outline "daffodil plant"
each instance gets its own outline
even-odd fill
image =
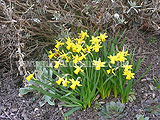
[[[47,53],[49,58],[54,63],[54,67],[49,67],[57,77],[55,79],[47,76],[49,75],[44,75],[46,80],[53,84],[49,85],[37,80],[33,79],[32,80],[37,83],[42,85],[52,90],[54,92],[52,93],[45,91],[40,88],[36,86],[30,86],[33,88],[51,97],[53,97],[65,103],[64,106],[75,107],[75,110],[82,108],[90,107],[95,98],[99,93],[103,99],[110,96],[110,93],[112,90],[116,98],[119,94],[123,103],[128,101],[128,96],[131,89],[133,85],[133,81],[135,77],[135,74],[139,67],[141,62],[140,58],[137,63],[133,62],[131,54],[123,47],[124,40],[121,41],[121,44],[118,43],[122,40],[116,37],[113,39],[108,39],[107,33],[94,35],[90,35],[85,31],[81,31],[76,38],[68,37],[61,41],[56,41],[55,48]],[[29,81],[33,76],[35,74],[30,74],[26,79]]]

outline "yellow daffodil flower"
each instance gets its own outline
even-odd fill
[[[90,39],[91,44],[99,44],[100,40],[100,39],[97,38],[99,37],[94,37],[93,35],[91,41]]]
[[[59,85],[62,84],[60,83],[64,81],[63,77],[61,78],[60,76],[59,79],[55,82]]]
[[[104,63],[105,65],[105,62],[101,62],[100,57],[98,61],[94,60],[93,61],[93,65],[97,66],[96,67],[96,70],[100,70],[101,67],[105,67]]]
[[[54,56],[55,58],[61,54],[62,54],[60,50],[56,48],[52,49],[54,50]]]
[[[134,78],[135,73],[133,73],[130,71],[124,71],[124,74],[122,75],[126,75],[126,79],[129,80],[133,78]]]
[[[95,52],[99,52],[99,49],[103,46],[98,45],[100,44],[95,44],[93,47],[93,49]]]
[[[82,50],[85,54],[86,52],[90,53],[92,49],[92,46],[86,45],[86,48],[82,49]]]
[[[80,60],[79,61],[79,56],[76,54],[77,55],[72,57],[74,58],[73,61],[75,64],[79,62]]]
[[[82,29],[80,34],[79,32],[79,34],[82,40],[83,39],[86,37],[89,37],[87,33],[88,32],[83,32]]]
[[[73,43],[71,47],[72,48],[72,52],[76,52],[77,50],[77,45]]]
[[[67,84],[70,83],[67,79],[67,77],[62,83],[63,86],[66,87],[67,87]]]
[[[67,50],[70,50],[74,44],[70,38],[71,37],[68,37],[66,43],[67,46],[66,47]]]
[[[104,42],[106,38],[108,38],[108,36],[106,34],[106,33],[102,34],[99,34],[101,35],[97,38],[101,39],[102,42]]]
[[[70,42],[72,43],[68,43],[66,47],[67,50],[70,50],[74,44],[75,43]]]
[[[124,52],[125,51],[123,51],[119,52],[116,56],[117,56],[117,60],[121,62],[123,62],[128,59],[126,57],[125,59]]]
[[[77,44],[80,45],[84,42],[83,39],[79,38],[75,38],[74,40],[77,41]]]
[[[32,74],[28,74],[30,75],[26,77],[26,80],[29,81],[34,77],[34,73]]]
[[[70,87],[71,89],[75,90],[75,87],[78,86],[82,86],[78,80],[75,81],[73,78],[71,79],[70,80],[72,84]]]
[[[55,48],[53,49],[55,52],[53,54],[51,50],[50,49],[48,57],[51,59],[54,57],[55,58],[57,58],[59,56],[60,52],[60,51]]]
[[[82,48],[82,50],[85,54],[87,50],[86,48]]]
[[[123,75],[127,75],[129,70],[127,71],[123,71]]]
[[[80,68],[82,67],[76,66],[75,65],[76,70],[74,70],[74,72],[77,76],[79,72],[85,72]]]
[[[56,52],[60,53],[59,49],[56,48],[52,49]]]
[[[65,51],[62,50],[62,55],[60,55],[61,59],[67,58],[67,54],[63,52]]]
[[[115,63],[117,60],[117,56],[113,56],[111,55],[107,57],[110,59],[110,63],[112,64],[116,64]]]
[[[54,57],[54,52],[53,54],[51,50],[50,49],[48,57],[51,59]]]
[[[121,66],[125,69],[123,70],[126,71],[131,70],[133,65],[125,65]]]
[[[67,63],[68,61],[69,63],[70,58],[71,59],[68,55],[68,53],[65,53],[62,49],[62,52],[60,56],[61,59],[65,59]]]
[[[67,45],[71,43],[72,43],[72,41],[70,37],[67,37],[69,38],[65,38],[67,39],[66,43]]]
[[[54,68],[58,69],[60,65],[61,65],[60,60],[59,61],[55,61],[55,65]]]
[[[58,46],[61,46],[65,44],[56,40],[56,43],[55,47],[58,48],[60,47]]]

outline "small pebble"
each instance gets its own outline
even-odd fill
[[[147,79],[142,79],[141,82],[145,82],[146,80]]]
[[[16,108],[12,108],[11,111],[14,112],[18,111],[18,109]]]
[[[41,116],[41,114],[36,114],[36,116]]]
[[[147,93],[143,93],[145,94],[143,95],[147,97],[149,95]]]
[[[18,96],[20,97],[24,97],[19,93]]]
[[[156,95],[153,93],[152,96],[154,99]]]
[[[40,109],[36,108],[35,107],[34,111],[38,111]]]
[[[9,115],[13,116],[16,114],[12,113]]]
[[[146,80],[151,81],[153,79],[151,78],[146,78]]]
[[[98,103],[100,104],[104,104],[106,103],[102,101],[100,102]]]

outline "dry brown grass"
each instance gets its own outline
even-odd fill
[[[82,29],[90,30],[94,32],[95,30],[103,31],[107,30],[112,35],[116,33],[117,29],[126,29],[130,30],[134,28],[138,31],[140,30],[146,32],[154,32],[154,34],[159,34],[160,28],[160,4],[159,0],[136,0],[136,6],[131,6],[127,0],[37,0],[39,1],[31,0],[0,0],[0,39],[1,37],[0,45],[0,54],[1,64],[9,60],[12,66],[12,61],[18,60],[20,64],[19,69],[22,69],[22,71],[26,71],[23,61],[26,58],[37,58],[43,53],[44,49],[49,46],[53,43],[55,38],[60,39],[71,34],[73,34],[79,30]]]

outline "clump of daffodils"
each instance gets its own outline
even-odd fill
[[[118,47],[117,42],[111,39],[108,43],[107,39],[108,37],[106,33],[100,34],[96,36],[92,35],[88,35],[87,31],[80,31],[77,38],[69,37],[63,39],[56,42],[54,48],[48,51],[48,58],[54,62],[53,67],[50,68],[57,77],[48,81],[55,85],[49,86],[47,84],[43,84],[49,88],[54,87],[56,95],[51,95],[56,98],[63,101],[61,95],[65,98],[67,104],[73,101],[74,105],[72,106],[80,106],[82,108],[90,107],[95,97],[99,92],[102,98],[109,97],[112,90],[116,98],[120,94],[122,102],[127,102],[129,94],[133,85],[133,81],[136,71],[139,67],[141,60],[137,65],[132,61],[131,56],[128,51],[121,47]],[[32,79],[36,80],[34,82],[42,84],[41,82],[37,82],[39,81],[34,78],[34,73],[25,78],[29,81]],[[32,88],[39,90],[37,87],[32,86]],[[41,92],[45,92],[42,89]]]
[[[93,56],[93,52],[98,53],[102,47],[103,41],[104,43],[107,37],[106,33],[98,35],[97,37],[91,36],[91,39],[89,36],[87,33],[88,32],[81,31],[81,33],[78,33],[79,37],[77,38],[66,37],[64,41],[56,41],[56,44],[54,49],[49,51],[49,56],[48,54],[49,59],[51,59],[55,60],[55,63],[54,68],[57,69],[61,66],[65,66],[60,62],[62,61],[66,61],[64,62],[69,63],[73,62],[74,65],[72,66],[74,69],[73,73],[78,76],[79,74],[83,74],[84,72],[84,67],[86,67],[86,65],[82,62],[89,60],[88,57],[89,55]],[[75,82],[73,78],[72,78],[68,80],[67,79],[59,78],[57,82],[55,82],[59,85],[63,84],[62,85],[62,86],[67,87],[68,83],[70,86],[70,88],[74,90],[76,86],[81,86],[80,81],[76,80]],[[94,60],[92,61],[94,66],[96,67],[96,70],[100,70],[101,67],[105,67],[105,63],[107,62],[101,62],[100,57],[99,60]]]
[[[100,53],[100,51],[104,44],[103,44],[108,36],[105,33],[95,37],[96,36],[91,36],[91,37],[86,33],[88,32],[80,31],[82,32],[77,34],[79,34],[78,38],[74,38],[68,37],[64,39],[66,40],[60,41],[56,41],[56,44],[54,49],[49,51],[49,53],[48,57],[51,59],[57,60],[55,62],[54,68],[57,69],[61,66],[65,66],[60,62],[63,61],[64,61],[68,63],[73,62],[73,66],[69,66],[69,67],[73,67],[73,72],[75,75],[75,76],[79,77],[80,74],[85,74],[85,68],[86,66],[84,62],[90,60],[88,56],[94,56],[95,53]],[[92,65],[95,66],[95,70],[99,71],[102,68],[109,66],[110,69],[108,69],[106,70],[107,74],[111,74],[112,72],[115,76],[116,75],[114,71],[115,71],[119,68],[117,68],[111,66],[117,63],[120,62],[122,63],[121,67],[125,69],[124,70],[123,75],[126,76],[126,79],[129,80],[133,78],[134,78],[134,73],[131,72],[132,68],[127,66],[131,66],[129,65],[124,65],[126,64],[125,61],[127,61],[128,51],[121,51],[114,55],[109,55],[106,59],[102,61],[100,57],[95,59],[93,57],[92,60]],[[80,81],[77,81],[77,79],[75,83],[73,78],[72,78],[68,80],[67,79],[63,80],[62,78],[59,78],[57,82],[58,85],[61,85],[65,87],[69,84],[72,89],[74,90],[76,86],[81,86]],[[108,63],[106,62],[109,58],[110,62]]]
[[[134,78],[135,73],[133,73],[131,72],[132,68],[133,65],[128,65],[128,62],[126,57],[129,55],[128,52],[129,51],[121,51],[117,53],[117,54],[113,56],[111,55],[107,57],[110,59],[110,62],[109,67],[111,68],[106,71],[107,73],[108,74],[113,73],[115,76],[114,70],[119,68],[120,67],[114,68],[112,68],[111,65],[113,65],[113,67],[116,63],[120,62],[121,64],[120,68],[121,67],[124,68],[123,75],[126,76],[126,79],[129,80],[133,78]]]

